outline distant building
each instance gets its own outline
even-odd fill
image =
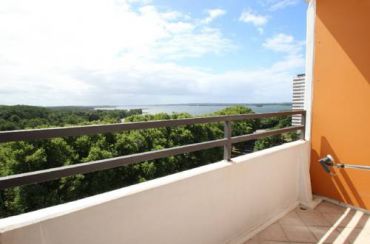
[[[295,110],[304,109],[304,103],[305,83],[305,74],[298,74],[293,80],[293,92],[292,105],[292,109]],[[293,115],[292,118],[292,125],[300,125],[301,123],[301,115]]]

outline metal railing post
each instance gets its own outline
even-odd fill
[[[302,130],[300,132],[300,139],[305,140],[306,124],[306,111],[304,111],[301,115],[301,125],[304,126]]]
[[[231,161],[232,142],[231,140],[232,132],[232,126],[231,121],[226,121],[228,120],[224,121],[224,138],[227,139],[227,140],[224,146],[224,160],[229,161]]]

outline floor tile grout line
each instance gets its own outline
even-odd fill
[[[287,234],[279,220],[277,222],[278,226],[279,225],[283,232],[286,239],[287,240],[288,240],[290,244],[290,241]],[[289,214],[288,212],[287,214]]]
[[[296,213],[296,214],[301,221],[302,221],[305,226],[315,239],[316,240],[318,241],[318,237],[317,239],[315,235],[314,235],[306,224],[295,211],[297,208],[295,209],[288,213],[288,214],[292,212]],[[282,224],[278,221],[277,221],[281,228],[282,228],[283,232],[285,235],[288,241],[287,243],[298,243],[295,241],[291,241],[288,237],[286,232]],[[300,242],[303,243],[313,243],[311,242]]]
[[[319,240],[316,236],[311,230],[309,227],[300,215],[296,212],[296,213],[298,217],[304,224],[308,230],[314,237],[318,242]],[[313,208],[312,210],[314,210]]]

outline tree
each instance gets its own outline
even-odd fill
[[[144,152],[180,146],[223,138],[224,134],[224,123],[207,123],[173,127],[139,130],[84,136],[22,142],[4,143],[0,144],[0,175],[4,176],[80,163],[87,163],[98,160]],[[223,156],[223,148],[214,148],[205,150],[173,156],[86,174],[67,177],[49,182],[12,188],[0,191],[0,216],[8,216],[62,203],[145,181],[219,161]],[[79,107],[46,108],[27,106],[0,106],[0,130],[65,126],[76,124],[80,125],[106,123],[119,123],[123,117],[126,122],[130,122],[192,118],[190,114],[185,113],[142,115],[140,110],[95,110],[91,108]],[[253,133],[258,129],[275,128],[280,128],[290,125],[290,117],[284,116],[270,119],[234,121],[232,136],[236,136]],[[250,151],[262,149],[292,140],[296,137],[296,133],[287,133],[281,136],[268,137],[260,140],[241,143],[233,146],[233,157]],[[243,106],[232,106],[207,116],[232,115],[254,113],[250,108]]]
[[[255,120],[244,120],[232,123],[232,136],[238,136],[248,134],[250,134],[256,131],[259,127],[259,120],[253,119]],[[247,114],[254,113],[253,110],[245,106],[234,106],[226,108],[215,113],[217,115],[228,115]],[[244,142],[236,144],[233,145],[233,151],[232,156],[237,156],[253,150],[254,142],[255,141],[247,141],[249,142]],[[223,130],[223,125],[219,125],[221,130]]]
[[[254,151],[257,151],[283,144],[283,143],[293,141],[297,139],[298,137],[296,132],[289,132],[291,133],[286,133],[265,138],[259,139],[255,142],[254,149]],[[260,126],[261,129],[277,129],[286,127],[291,126],[291,116],[277,116],[279,117],[274,117],[261,119]]]

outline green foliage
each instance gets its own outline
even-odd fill
[[[0,143],[0,176],[9,175],[86,162],[126,155],[218,139],[224,137],[223,124],[219,123],[209,123],[175,127],[128,131],[121,133],[62,138],[24,142]],[[0,216],[4,217],[74,200],[145,181],[219,161],[223,155],[223,148],[215,148],[136,164],[87,174],[68,177],[40,184],[12,188],[0,191]],[[94,110],[90,108],[71,107],[47,108],[24,106],[0,106],[0,130],[64,126],[78,124],[118,123],[124,118],[126,122],[191,118],[190,114],[183,113],[146,115],[141,115],[141,110]],[[233,136],[252,133],[259,129],[270,128],[279,128],[289,125],[291,120],[287,117],[258,120],[242,121],[233,123]],[[255,150],[259,150],[294,139],[295,133],[277,137],[268,138],[254,142],[239,143],[232,148],[234,156]],[[254,113],[251,109],[244,106],[233,106],[209,115],[232,115]]]
[[[50,127],[83,124],[112,123],[116,123],[120,122],[122,118],[133,115],[142,113],[141,109],[127,110],[94,110],[94,108],[86,107],[58,107],[50,108],[30,106],[20,105],[14,106],[0,106],[0,131],[30,128],[35,128]]]
[[[284,143],[284,142],[283,138],[279,135],[274,136],[268,137],[261,139],[257,140],[255,143],[254,147],[254,151],[258,151],[264,149],[274,146],[280,145],[280,144]]]
[[[232,123],[232,136],[237,136],[241,135],[250,134],[254,132],[258,129],[259,129],[259,124],[260,124],[259,120],[243,120],[245,121],[240,121]],[[214,114],[219,115],[228,115],[247,114],[254,113],[253,110],[247,107],[243,106],[232,106],[219,111]],[[233,145],[232,157],[233,157],[247,153],[253,151],[254,143],[254,141],[251,141],[247,142],[240,143]],[[220,125],[220,130],[223,130],[223,125]]]
[[[297,133],[284,133],[286,134],[272,136],[257,140],[255,143],[254,147],[254,151],[257,151],[283,144],[283,143],[293,141],[297,139]],[[289,116],[277,116],[279,117],[274,117],[261,119],[260,124],[260,129],[277,129],[286,127],[291,126],[291,117]]]

